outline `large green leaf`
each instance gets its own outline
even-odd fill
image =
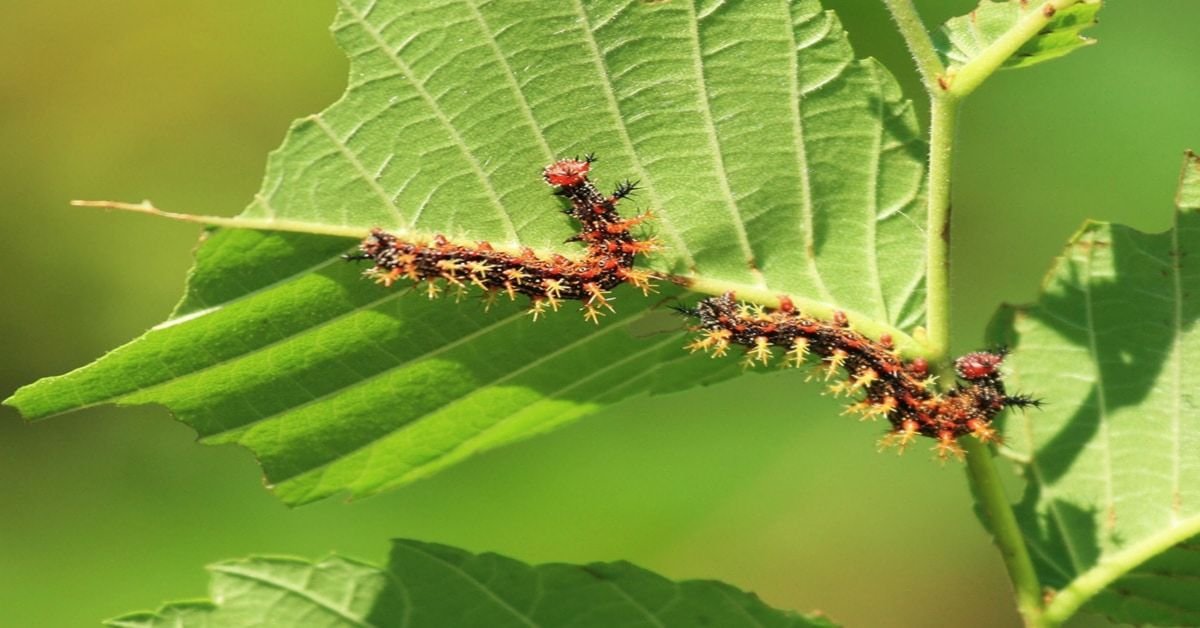
[[[1050,603],[1054,613],[1064,613],[1103,587],[1091,606],[1129,623],[1200,625],[1200,538],[1200,480],[1200,334],[1196,328],[1200,298],[1200,159],[1188,154],[1174,228],[1163,234],[1147,234],[1122,226],[1091,222],[1073,239],[1053,269],[1036,304],[1007,311],[1000,320],[1001,338],[1017,348],[1011,360],[1015,385],[1048,401],[1044,410],[1010,417],[1004,430],[1008,445],[1027,477],[1028,487],[1018,510],[1044,585],[1055,591],[1068,590]]]
[[[257,627],[262,626],[456,628],[556,627],[593,628],[627,627],[688,628],[699,626],[779,628],[833,627],[826,619],[772,609],[753,595],[718,582],[697,580],[674,582],[628,563],[552,564],[532,566],[495,554],[474,555],[448,546],[402,540],[395,542],[387,568],[380,568],[337,557],[314,563],[293,559],[253,558],[212,565],[211,602],[187,602],[167,605],[158,611],[132,614],[108,621],[109,626],[125,628]]]
[[[922,204],[924,148],[911,112],[890,75],[872,60],[856,61],[838,21],[814,0],[763,2],[630,2],[626,0],[342,0],[333,31],[352,61],[347,94],[328,110],[297,122],[269,162],[262,191],[235,223],[263,230],[215,230],[200,249],[185,298],[168,321],[83,369],[25,387],[7,402],[34,418],[98,403],[164,404],[211,443],[242,443],[259,457],[269,482],[287,503],[304,503],[343,490],[362,496],[413,480],[482,450],[555,427],[602,406],[643,392],[675,390],[737,374],[736,360],[686,359],[681,321],[645,312],[678,289],[654,299],[619,290],[618,313],[593,326],[566,311],[533,324],[514,303],[485,312],[476,302],[433,301],[371,284],[338,257],[372,226],[578,255],[579,246],[563,243],[574,229],[537,173],[556,156],[596,152],[600,183],[639,179],[644,190],[634,202],[658,216],[654,227],[667,248],[652,264],[711,292],[732,289],[761,298],[787,293],[809,303],[845,309],[865,329],[883,324],[909,330],[923,318]]]
[[[969,14],[948,20],[934,38],[939,52],[951,73],[976,58],[1026,19],[1043,14],[1048,3],[1025,0],[981,0],[979,6]],[[1077,49],[1093,44],[1095,40],[1082,36],[1080,32],[1096,23],[1096,15],[1101,7],[1101,0],[1077,0],[1072,3],[1054,3],[1070,5],[1056,11],[1042,28],[1003,63],[1002,67],[1009,68],[1025,67],[1066,55]]]

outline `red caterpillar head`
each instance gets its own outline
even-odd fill
[[[581,159],[562,159],[546,167],[543,172],[543,177],[548,184],[554,186],[572,187],[584,183],[590,170],[590,165],[596,158],[590,154]]]
[[[992,353],[988,352],[973,352],[959,357],[955,362],[955,369],[958,376],[964,380],[973,382],[1000,377],[999,368],[1005,357],[1003,352]]]

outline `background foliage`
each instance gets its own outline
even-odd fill
[[[211,601],[171,603],[155,611],[133,613],[108,622],[115,628],[206,628],[213,626],[301,625],[306,626],[442,626],[452,617],[457,627],[508,628],[569,625],[578,628],[610,628],[614,626],[654,626],[660,628],[693,628],[697,626],[776,628],[834,628],[834,624],[824,617],[770,608],[755,596],[713,580],[672,581],[623,561],[577,565],[557,563],[533,566],[492,553],[474,554],[444,545],[402,539],[394,541],[386,565],[370,565],[334,556],[316,562],[292,558],[255,558],[225,561],[212,565]]]
[[[389,536],[407,536],[513,555],[526,561],[629,559],[672,577],[716,577],[757,592],[776,607],[822,608],[847,624],[913,625],[935,613],[944,623],[1015,623],[1002,570],[970,516],[965,488],[955,468],[939,469],[919,453],[898,459],[873,454],[874,428],[833,420],[833,405],[808,395],[796,400],[775,376],[745,379],[684,398],[661,398],[622,406],[548,437],[480,458],[429,481],[349,507],[329,502],[289,513],[256,485],[257,468],[243,451],[194,447],[189,432],[158,411],[94,409],[30,427],[5,408],[0,432],[0,606],[14,622],[77,625],[205,586],[200,564],[247,553],[284,552],[315,556],[334,549],[377,562]],[[4,141],[2,251],[6,300],[0,326],[3,390],[80,365],[160,320],[177,298],[195,229],[129,217],[82,214],[63,205],[67,197],[153,198],[162,207],[233,214],[257,188],[264,156],[291,119],[317,110],[339,94],[345,67],[325,32],[333,7],[181,2],[167,6],[131,1],[94,9],[74,7],[65,21],[53,3],[14,7],[0,40],[0,141]],[[1200,124],[1187,108],[1200,88],[1191,66],[1200,49],[1188,31],[1200,8],[1178,0],[1147,7],[1111,6],[1094,34],[1106,43],[1054,64],[997,78],[973,98],[964,116],[957,196],[956,287],[958,346],[977,345],[984,320],[1001,300],[1028,301],[1049,261],[1085,215],[1157,231],[1167,226],[1179,150],[1200,138]],[[838,11],[859,53],[879,56],[918,93],[909,65],[881,7],[828,1]],[[880,522],[908,528],[936,525],[945,542],[897,544]],[[931,24],[964,10],[962,2],[931,2],[922,8]],[[886,584],[898,575],[930,581],[929,593],[905,591]],[[936,592],[949,586],[974,592],[948,601]]]

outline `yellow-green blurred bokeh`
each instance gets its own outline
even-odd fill
[[[333,551],[381,561],[389,537],[408,537],[503,553],[532,562],[627,559],[675,578],[714,577],[757,592],[773,605],[822,610],[852,626],[1016,626],[1003,567],[976,521],[960,466],[939,467],[918,450],[900,458],[873,452],[878,427],[837,418],[837,406],[794,378],[756,376],[684,395],[629,402],[555,433],[489,454],[414,486],[357,503],[330,501],[289,511],[262,488],[252,456],[237,447],[202,447],[161,408],[94,408],[27,425],[9,408],[0,409],[0,626],[85,626],[118,613],[205,594],[205,563],[256,552],[317,557]],[[180,294],[198,229],[186,225],[67,207],[69,198],[144,199],[176,211],[234,214],[257,189],[266,153],[279,143],[290,121],[333,102],[344,84],[345,61],[325,29],[335,11],[333,0],[234,2],[227,0],[6,2],[0,37],[0,393],[84,364],[162,319]],[[1192,0],[1114,2],[1102,12],[1101,44],[1056,62],[996,77],[968,103],[962,119],[955,196],[955,341],[963,350],[981,342],[983,325],[999,302],[1030,300],[1052,256],[1085,216],[1156,230],[1166,228],[1182,150],[1200,147],[1199,3]],[[880,2],[827,0],[841,15],[859,52],[885,61],[917,97],[915,74]],[[969,0],[917,0],[930,24],[970,9]]]

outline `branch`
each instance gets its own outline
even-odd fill
[[[926,287],[927,345],[934,364],[943,364],[948,360],[950,339],[950,311],[949,276],[951,225],[951,189],[955,127],[960,103],[1032,37],[1041,31],[1058,10],[1074,4],[1080,0],[1052,0],[1033,12],[952,76],[948,76],[911,0],[884,0],[917,65],[931,99],[927,217],[930,236],[926,246]],[[968,438],[962,442],[967,452],[968,477],[987,520],[1015,590],[1018,609],[1028,627],[1046,626],[1040,582],[1021,531],[987,445]]]

